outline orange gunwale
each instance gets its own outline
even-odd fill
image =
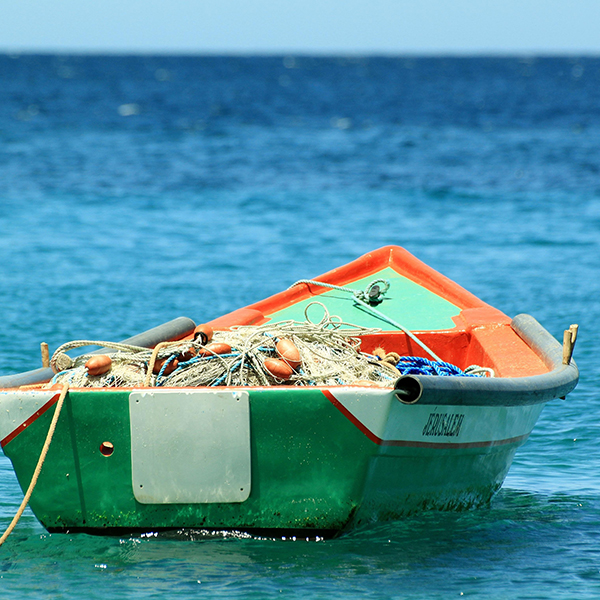
[[[452,319],[456,325],[452,330],[413,332],[445,361],[456,365],[463,369],[472,364],[490,367],[501,377],[515,377],[536,375],[549,372],[548,367],[511,328],[511,319],[499,310],[484,302],[458,284],[433,269],[399,246],[385,246],[313,279],[343,287],[359,279],[373,275],[388,267],[460,308],[460,314]],[[327,292],[328,288],[307,284],[285,290],[270,297],[208,322],[214,329],[226,329],[234,325],[259,325],[269,321],[269,315],[301,301]],[[402,355],[429,357],[427,353],[402,332],[394,331],[370,336],[363,336],[362,351],[372,352],[378,345]]]

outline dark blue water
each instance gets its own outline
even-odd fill
[[[121,339],[182,314],[201,322],[277,292],[298,279],[317,275],[385,244],[399,244],[508,315],[529,312],[559,339],[572,322],[581,325],[575,355],[581,371],[580,385],[566,400],[549,403],[527,444],[520,450],[503,489],[487,508],[459,513],[432,512],[356,531],[339,539],[322,541],[203,537],[200,533],[103,539],[82,535],[48,535],[28,510],[0,553],[0,596],[38,598],[349,598],[597,598],[600,594],[600,169],[600,58],[265,58],[0,56],[0,376],[40,366],[39,343],[46,340],[52,349],[71,339]],[[7,459],[0,456],[0,527],[7,527],[23,496]]]

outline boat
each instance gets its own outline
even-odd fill
[[[173,530],[235,531],[307,535],[333,535],[368,524],[401,518],[421,510],[460,510],[486,505],[501,487],[518,448],[526,442],[546,402],[565,397],[578,383],[578,368],[572,356],[576,326],[567,329],[562,345],[530,315],[507,316],[397,246],[383,247],[314,279],[301,280],[271,297],[199,325],[184,316],[113,346],[96,341],[102,347],[79,360],[70,346],[45,359],[41,369],[0,377],[0,445],[12,464],[22,490],[27,491],[54,418],[55,431],[29,505],[47,531],[103,534]],[[240,383],[228,376],[202,383],[171,385],[187,365],[209,352],[214,364],[226,363],[224,356],[239,356],[233,349],[204,351],[218,336],[261,335],[274,358],[235,363],[239,372],[263,371]],[[307,327],[341,339],[340,369],[325,376],[306,375],[306,362],[276,349],[281,337],[268,333],[270,326],[283,329],[298,351],[302,336],[293,329]],[[134,385],[99,386],[95,358],[117,356],[126,346],[143,355],[142,376]],[[350,354],[378,376],[340,376]],[[178,347],[179,366],[168,376],[162,354]],[[317,350],[314,364],[325,368],[324,350]],[[181,348],[187,346],[198,354],[185,362]],[[272,373],[264,367],[275,364],[289,371]],[[85,385],[73,375],[76,371],[92,384]]]

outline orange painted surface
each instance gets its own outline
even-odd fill
[[[261,312],[251,307],[247,307],[238,309],[232,312],[217,318],[207,323],[209,325],[214,329],[221,330],[226,329],[234,325],[259,325],[263,323],[267,320]]]
[[[462,310],[454,320],[457,326],[449,331],[413,332],[443,360],[456,365],[463,369],[472,364],[493,368],[499,377],[527,376],[544,373],[548,370],[542,361],[519,337],[510,327],[511,319],[500,311],[482,301],[459,285],[433,269],[399,246],[386,246],[365,255],[347,264],[312,279],[340,286],[349,285],[362,278],[374,275],[388,267],[457,306]],[[304,300],[327,292],[330,288],[304,284],[281,292],[245,308],[240,309],[211,321],[210,325],[217,329],[224,329],[234,325],[259,325],[267,321],[269,315]],[[361,350],[365,352],[371,352],[380,345],[387,351],[405,355],[429,357],[425,351],[402,332],[394,331],[364,337]]]
[[[394,269],[395,271],[461,308],[488,307],[488,305],[454,282],[433,269],[399,246],[387,246],[367,254],[347,264],[312,279],[329,283],[340,286],[348,285],[359,279],[376,274],[387,267]],[[265,315],[270,314],[307,298],[327,292],[328,288],[311,285],[300,285],[290,289],[286,290],[248,307],[259,311]]]

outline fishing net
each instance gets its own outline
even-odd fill
[[[71,387],[137,387],[144,386],[169,387],[229,386],[266,386],[286,384],[299,386],[367,384],[392,387],[400,374],[396,368],[374,356],[360,352],[360,336],[381,331],[344,323],[326,312],[320,323],[289,321],[270,323],[259,326],[239,326],[227,331],[216,331],[209,344],[203,339],[162,344],[153,350],[139,347],[103,342],[77,341],[66,344],[57,349],[50,362],[57,373],[48,386],[68,381]],[[109,371],[95,376],[86,364],[94,355],[89,353],[71,360],[66,351],[92,344],[111,350]],[[283,340],[292,343],[299,355],[298,363],[282,360],[279,343]]]
[[[225,331],[202,333],[200,325],[195,340],[161,343],[152,349],[118,343],[82,340],[66,343],[55,351],[50,362],[56,374],[46,387],[69,382],[71,387],[173,387],[294,385],[305,386],[365,385],[392,387],[399,376],[406,374],[449,376],[494,376],[494,370],[474,365],[463,370],[440,360],[433,361],[420,357],[404,357],[377,348],[373,355],[360,352],[361,336],[378,333],[382,330],[345,323],[337,316],[330,316],[324,304],[316,301],[307,305],[305,312],[306,322],[284,321],[255,326],[237,326]],[[65,352],[90,345],[101,346],[111,356],[92,353],[72,358]],[[320,323],[312,322],[308,315],[309,308],[315,305],[322,307],[324,313]],[[290,347],[293,357],[286,354]]]

